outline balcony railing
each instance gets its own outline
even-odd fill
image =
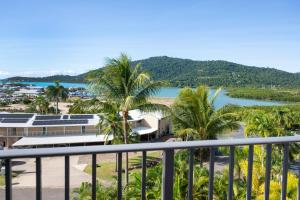
[[[277,144],[283,144],[282,180],[281,200],[285,200],[287,192],[287,178],[289,162],[288,159],[290,143],[300,142],[300,136],[288,136],[286,137],[252,138],[243,139],[215,140],[180,142],[150,143],[123,145],[109,145],[97,146],[75,147],[68,147],[36,149],[23,149],[5,150],[0,152],[0,159],[5,159],[5,186],[6,200],[12,200],[12,179],[11,160],[18,158],[36,158],[36,199],[42,199],[41,166],[41,158],[46,157],[61,156],[65,156],[65,199],[68,200],[70,197],[70,156],[77,155],[83,155],[92,154],[92,199],[96,200],[96,154],[117,153],[117,177],[118,199],[122,200],[122,153],[127,152],[142,152],[142,175],[141,186],[142,184],[141,197],[142,200],[146,200],[146,163],[147,151],[151,151],[158,150],[163,151],[162,164],[162,194],[161,199],[165,200],[169,200],[173,199],[174,155],[175,150],[182,149],[189,149],[189,155],[188,191],[188,199],[193,200],[193,187],[194,149],[205,148],[210,148],[209,168],[208,199],[211,200],[213,199],[214,168],[215,156],[214,150],[219,147],[230,147],[229,168],[228,193],[227,200],[233,200],[234,166],[234,151],[237,146],[249,146],[248,159],[248,171],[246,193],[246,199],[251,200],[252,185],[253,155],[254,145],[264,145],[266,149],[265,182],[264,189],[264,199],[268,200],[270,191],[270,183],[271,161],[272,145]],[[298,199],[300,198],[298,194]]]

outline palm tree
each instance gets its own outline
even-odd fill
[[[245,130],[245,136],[250,137],[248,136],[268,137],[281,136],[285,133],[283,128],[279,126],[278,121],[274,116],[274,115],[267,113],[263,111],[258,111],[256,110],[251,113],[248,115]],[[264,165],[264,147],[262,144],[261,149],[262,154],[261,158],[261,162],[262,168]]]
[[[148,73],[141,71],[141,65],[139,64],[132,66],[132,61],[127,55],[122,54],[118,59],[108,59],[106,65],[103,70],[95,71],[89,75],[88,79],[90,80],[90,88],[93,93],[97,95],[106,110],[110,108],[108,104],[113,101],[118,107],[117,109],[121,116],[122,120],[123,137],[125,145],[129,143],[130,125],[128,121],[129,119],[129,111],[135,109],[139,109],[143,111],[150,111],[167,109],[165,105],[149,103],[149,97],[156,93],[163,85],[163,82],[153,81]],[[128,183],[128,153],[126,153],[125,174],[125,178],[126,186]]]
[[[204,86],[200,86],[195,89],[189,88],[185,88],[181,90],[179,94],[171,108],[173,130],[176,135],[186,140],[193,140],[198,139],[200,140],[215,139],[218,134],[224,133],[224,131],[228,130],[239,129],[239,124],[237,121],[237,115],[232,112],[229,106],[216,110],[214,107],[214,103],[221,89],[218,89],[212,97],[211,99],[209,96],[209,89]],[[203,151],[201,149],[200,154],[200,163],[202,167],[203,156],[202,155]]]
[[[47,114],[49,109],[49,103],[45,97],[41,95],[40,95],[36,97],[32,104],[32,105],[37,112],[43,114]]]
[[[68,89],[59,84],[59,82],[55,80],[54,85],[51,85],[46,88],[46,95],[50,100],[54,100],[56,103],[56,114],[58,114],[58,104],[60,100],[64,100],[68,98]]]

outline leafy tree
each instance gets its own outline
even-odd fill
[[[64,86],[60,85],[58,81],[56,81],[55,80],[54,85],[51,85],[46,88],[46,95],[50,100],[54,100],[56,103],[56,114],[58,114],[58,104],[60,100],[66,100],[68,97],[68,89],[63,87]]]
[[[209,89],[204,86],[200,86],[195,89],[189,88],[185,88],[181,90],[179,94],[171,108],[172,118],[172,125],[174,133],[179,137],[185,140],[198,140],[216,139],[216,136],[223,133],[227,130],[239,129],[239,124],[237,121],[237,115],[231,112],[230,107],[224,107],[220,109],[216,110],[214,107],[214,103],[221,89],[218,89],[211,99],[209,96]],[[200,150],[200,162],[202,166],[202,163],[204,150]]]
[[[131,61],[126,54],[122,54],[118,59],[108,59],[106,66],[103,70],[95,71],[89,75],[90,87],[94,94],[96,94],[103,104],[108,104],[112,102],[119,106],[118,107],[122,120],[124,144],[129,144],[130,127],[129,121],[129,111],[135,109],[139,109],[143,111],[150,111],[167,109],[164,105],[149,103],[149,97],[156,93],[164,84],[160,82],[153,81],[148,73],[141,71],[139,64],[132,66]],[[128,153],[126,153],[125,172],[125,178],[126,186],[128,183]],[[103,105],[103,108],[109,109],[109,106]]]
[[[48,101],[44,96],[40,95],[39,96],[35,98],[35,99],[32,103],[32,105],[38,113],[43,114],[47,114],[49,110],[49,103]]]

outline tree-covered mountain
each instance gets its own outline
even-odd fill
[[[198,61],[187,59],[173,58],[165,56],[160,57],[151,57],[147,59],[134,61],[132,64],[141,63],[143,69],[150,72],[155,80],[164,80],[169,82],[173,86],[195,86],[201,84],[205,84],[211,86],[231,86],[235,87],[244,86],[255,86],[260,87],[265,86],[300,87],[300,73],[291,73],[271,68],[265,68],[243,65],[225,61]],[[57,80],[64,82],[84,82],[84,78],[87,73],[76,76],[66,76],[62,75],[38,78],[20,77],[14,77],[7,79],[10,81],[40,81],[45,82]]]

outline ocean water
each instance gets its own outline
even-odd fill
[[[216,109],[217,108],[219,108],[225,105],[229,104],[233,104],[243,106],[252,106],[256,105],[261,106],[268,106],[279,105],[284,104],[281,102],[269,101],[238,98],[233,98],[226,95],[226,90],[222,90],[219,95],[215,102]],[[156,95],[153,96],[157,97],[174,98],[179,94],[180,88],[172,87],[164,87],[166,88],[162,88]],[[85,88],[87,87],[87,84],[79,83],[68,83],[60,82],[62,83],[59,83],[65,87],[72,88],[70,87],[76,88],[80,87]],[[51,82],[23,82],[21,83],[27,84],[44,87],[46,87],[54,84]],[[212,95],[215,91],[216,90],[212,89],[211,88],[210,92]]]

